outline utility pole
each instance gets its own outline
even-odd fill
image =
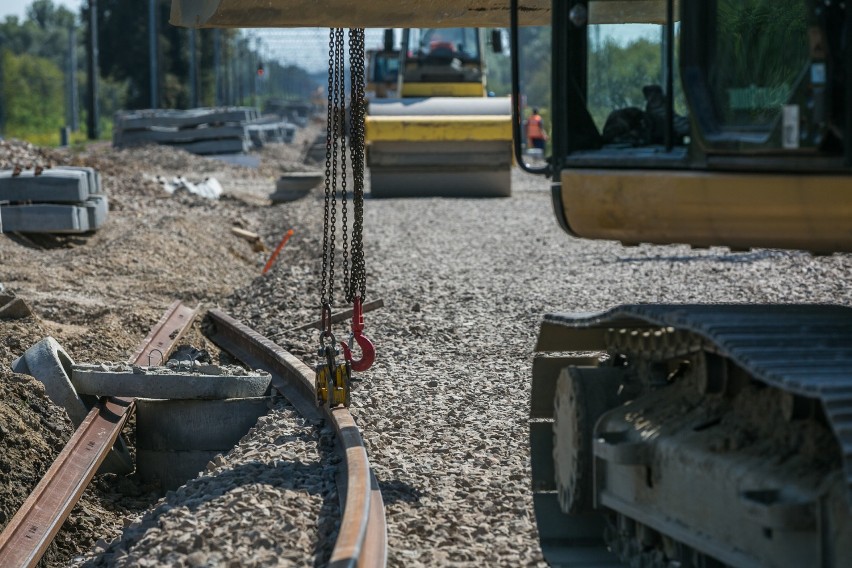
[[[218,27],[213,31],[214,37],[214,72],[215,94],[215,106],[223,106],[222,64],[222,54],[221,31]]]
[[[198,88],[197,49],[197,34],[195,28],[190,28],[189,46],[190,52],[189,78],[190,86],[190,107],[195,108],[199,107]]]
[[[88,114],[87,135],[89,140],[96,140],[99,136],[98,80],[98,42],[97,19],[97,0],[89,0],[89,25],[88,58]]]
[[[5,109],[6,105],[4,104],[0,104],[0,139],[5,131],[6,111]],[[5,82],[3,59],[2,53],[0,53],[0,97],[4,91],[4,80]]]
[[[68,100],[69,110],[67,120],[72,132],[79,131],[79,107],[77,77],[77,51],[76,24],[73,24],[69,29],[69,64],[68,75],[69,87]]]
[[[238,88],[237,97],[237,104],[242,105],[243,103],[245,81],[244,77],[245,73],[244,64],[244,49],[238,38],[236,45],[235,70],[236,68],[236,83]]]
[[[251,87],[252,85],[252,107],[258,107],[258,82],[260,78],[257,72],[260,64],[259,54],[260,48],[260,38],[257,36],[253,36],[254,42],[254,51],[249,50],[250,57],[249,61],[252,80]]]
[[[158,0],[149,0],[149,62],[150,84],[150,107],[155,110],[159,105],[158,96],[158,47],[157,16],[157,6]]]
[[[233,37],[230,37],[227,42],[226,60],[227,78],[227,88],[226,95],[227,99],[226,104],[232,106],[235,104],[236,97],[235,94],[235,72],[234,68],[235,54]]]

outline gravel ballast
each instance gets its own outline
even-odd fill
[[[533,347],[542,314],[552,311],[589,312],[635,302],[825,302],[851,304],[852,254],[814,257],[806,253],[769,250],[735,253],[722,249],[693,250],[685,246],[645,246],[626,248],[617,243],[574,240],[559,230],[551,211],[549,181],[515,172],[511,199],[367,199],[364,226],[368,300],[384,298],[385,308],[366,314],[366,333],[377,346],[377,362],[354,388],[352,412],[362,432],[386,504],[390,566],[543,566],[532,512],[527,420]],[[271,410],[232,452],[211,462],[205,473],[128,522],[117,541],[100,543],[90,556],[73,561],[76,565],[167,566],[323,566],[330,551],[326,537],[336,532],[339,497],[334,483],[338,468],[328,429],[301,419],[284,402]],[[145,314],[131,320],[142,335],[161,310],[162,296],[178,282],[184,296],[214,304],[314,365],[319,332],[292,329],[318,318],[322,202],[317,191],[299,202],[269,206],[259,175],[237,183],[241,198],[203,207],[204,213],[236,217],[273,247],[288,228],[297,231],[268,275],[256,277],[265,259],[231,242],[221,256],[231,260],[227,283],[203,255],[198,270],[186,271],[186,253],[156,271],[157,288],[145,296]],[[158,196],[153,204],[164,211],[152,223],[162,235],[179,231],[180,243],[193,241],[202,231],[172,202]],[[33,295],[36,310],[49,314],[66,309],[60,298]],[[120,193],[116,201],[127,216],[144,211],[144,202]],[[97,265],[105,280],[133,264],[118,267]],[[139,338],[128,336],[109,349],[131,348]],[[190,284],[199,273],[211,284],[197,289]],[[131,293],[120,307],[132,314],[135,300]],[[78,352],[94,340],[84,337],[72,346]],[[8,347],[12,357],[27,346]],[[179,207],[202,209],[189,200]],[[17,249],[0,250],[8,259]],[[334,328],[344,338],[346,324]],[[227,232],[214,233],[224,244]],[[153,196],[157,187],[143,186]]]
[[[628,248],[616,243],[571,239],[558,228],[552,214],[548,181],[515,172],[513,197],[506,199],[423,199],[367,200],[365,207],[365,243],[368,273],[368,299],[384,298],[385,308],[366,315],[367,334],[377,346],[377,361],[353,394],[353,412],[367,442],[369,454],[387,504],[391,566],[432,566],[470,564],[494,566],[542,565],[531,502],[527,419],[533,346],[542,314],[552,311],[589,312],[635,302],[831,302],[849,305],[852,295],[847,287],[852,269],[852,255],[817,257],[801,252],[761,250],[733,254],[725,249],[693,250],[686,246],[643,246]],[[317,337],[284,332],[288,316],[315,320],[316,286],[294,290],[297,275],[305,279],[304,267],[285,267],[273,277],[238,292],[231,303],[234,314],[298,353],[310,353]],[[320,202],[299,215],[318,215]]]

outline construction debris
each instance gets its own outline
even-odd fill
[[[292,143],[296,130],[296,125],[282,120],[275,115],[267,115],[259,118],[247,124],[246,127],[254,148],[260,148],[269,143]]]
[[[19,167],[0,171],[0,232],[43,233],[83,233],[96,230],[105,223],[108,213],[108,200],[102,189],[99,175],[93,168],[64,166],[55,168],[35,168],[27,171]]]
[[[32,311],[23,299],[15,296],[14,294],[4,293],[2,284],[0,284],[0,319],[20,319],[32,315]]]
[[[252,249],[256,252],[264,252],[268,250],[258,234],[236,227],[232,227],[231,232],[235,235],[247,241],[252,245]]]
[[[223,191],[222,187],[216,178],[205,178],[202,182],[196,183],[191,182],[182,176],[172,178],[170,181],[161,176],[157,176],[157,180],[163,187],[166,192],[171,195],[179,191],[184,191],[210,199],[214,200],[219,199]]]
[[[269,195],[270,199],[273,203],[278,203],[294,201],[305,196],[324,179],[323,173],[318,171],[313,172],[292,172],[282,175],[276,183],[276,191]]]

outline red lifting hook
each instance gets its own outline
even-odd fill
[[[375,360],[375,348],[372,342],[362,333],[364,328],[364,321],[362,309],[361,296],[356,296],[354,300],[352,324],[352,333],[350,341],[354,339],[355,343],[360,347],[362,354],[361,358],[357,360],[353,359],[350,346],[344,342],[340,342],[344,353],[345,360],[349,362],[352,370],[360,372],[366,371],[371,367]]]

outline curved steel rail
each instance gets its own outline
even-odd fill
[[[209,337],[221,347],[245,363],[271,373],[272,383],[296,408],[306,418],[325,418],[334,426],[346,465],[345,503],[339,533],[329,563],[330,568],[359,567],[385,567],[387,559],[387,537],[384,507],[380,490],[371,470],[362,438],[348,408],[322,409],[316,407],[314,389],[314,371],[294,356],[271,341],[219,310],[211,310],[208,315],[213,326]]]

